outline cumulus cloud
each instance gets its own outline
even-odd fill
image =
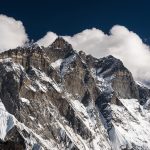
[[[98,29],[94,28],[85,30],[80,33],[76,34],[73,36],[64,36],[64,37],[69,43],[73,45],[73,46],[77,51],[82,50],[86,52],[87,54],[91,54],[96,57],[99,58],[109,55],[113,55],[113,56],[122,60],[124,64],[132,73],[135,79],[141,81],[146,80],[150,80],[150,49],[148,45],[144,44],[142,40],[137,34],[133,32],[128,30],[127,28],[123,26],[116,25],[111,28],[111,29],[109,34],[105,34],[104,32]],[[55,33],[49,32],[48,32],[46,36],[40,40],[40,45],[47,46],[51,44],[52,42],[57,36]]]
[[[25,29],[21,21],[18,21],[13,18],[9,17],[8,17],[5,15],[0,15],[0,51],[8,50],[8,49],[12,48],[16,48],[16,47],[24,45],[27,40],[28,42],[28,37],[25,31]]]
[[[41,39],[36,42],[39,46],[42,46],[47,47],[58,37],[55,33],[51,32],[47,32],[47,34]]]

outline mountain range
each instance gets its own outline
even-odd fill
[[[142,83],[135,81],[131,73],[120,60],[110,55],[99,59],[90,55],[86,55],[83,51],[78,52],[67,42],[62,37],[58,37],[49,47],[41,47],[36,44],[28,45],[0,53],[0,149],[3,150],[150,150],[150,88]]]

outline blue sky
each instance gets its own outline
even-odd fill
[[[0,13],[14,18],[22,21],[30,38],[36,40],[44,36],[47,31],[52,31],[60,35],[72,35],[77,33],[85,29],[95,27],[100,29],[107,33],[112,26],[117,24],[125,26],[130,30],[134,31],[143,39],[149,39],[150,35],[150,9],[149,11],[150,1],[148,0],[54,0],[1,0],[0,7]]]

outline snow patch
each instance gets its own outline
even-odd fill
[[[45,93],[48,91],[47,87],[39,81],[37,80],[35,81],[36,85],[38,85],[39,90],[40,90]]]
[[[29,85],[28,88],[29,88],[34,92],[38,91],[31,85]]]
[[[47,87],[42,83],[43,81],[46,82],[50,83],[57,92],[61,93],[62,91],[58,84],[44,73],[45,72],[42,72],[39,70],[33,67],[32,69],[33,69],[38,77],[39,77],[40,81],[38,80],[37,80],[34,82],[38,85],[39,89],[45,93],[48,91]]]
[[[35,120],[35,118],[31,116],[28,117],[32,120]]]
[[[56,62],[51,63],[51,66],[55,69],[59,69],[61,64],[63,61],[63,59],[59,59],[55,61]]]
[[[65,59],[63,61],[60,68],[61,76],[64,77],[64,75],[68,72],[73,69],[73,67],[72,69],[70,64],[76,59],[76,54],[74,54]]]
[[[30,101],[28,99],[24,98],[20,98],[20,99],[22,102],[27,104],[28,106],[30,103]]]

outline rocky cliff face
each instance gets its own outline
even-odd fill
[[[134,80],[131,73],[124,66],[122,62],[112,56],[98,59],[95,58],[82,52],[77,53],[67,41],[60,37],[55,40],[53,44],[46,48],[35,45],[27,47],[10,50],[0,54],[0,126],[0,149],[7,150],[11,149],[18,150],[30,149],[37,150],[67,149],[70,150],[104,150],[143,149],[150,149],[149,137],[150,133],[148,126],[150,124],[148,119],[149,107],[149,89],[138,84]]]

